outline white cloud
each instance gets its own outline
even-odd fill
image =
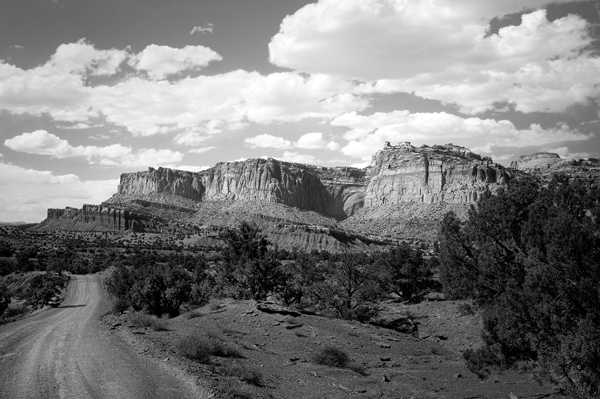
[[[190,35],[194,34],[195,33],[213,33],[214,26],[215,25],[211,23],[207,23],[201,26],[194,26],[192,30],[190,31]]]
[[[78,42],[60,45],[48,63],[43,67],[50,69],[55,73],[65,72],[81,74],[87,72],[93,75],[110,75],[115,74],[122,62],[129,56],[125,50],[109,49],[111,50],[98,50],[92,45],[86,42],[85,39],[80,39]]]
[[[181,166],[176,166],[170,167],[176,169],[180,170],[184,170],[194,172],[198,172],[206,170],[212,168],[209,166],[199,166],[183,165],[179,165]],[[170,166],[163,166],[165,167],[169,167]]]
[[[85,157],[89,162],[109,166],[152,166],[164,162],[180,162],[184,155],[178,151],[149,149],[142,149],[134,154],[131,148],[116,144],[102,147],[96,146],[72,146],[65,140],[44,130],[38,130],[30,133],[24,133],[11,139],[5,140],[4,145],[14,151],[40,155],[47,155],[58,158],[66,158]]]
[[[277,65],[314,74],[329,74],[367,81],[356,93],[390,92],[414,92],[420,96],[449,103],[457,102],[465,112],[477,113],[492,108],[496,102],[510,102],[520,111],[564,111],[568,105],[600,95],[600,63],[597,56],[585,48],[593,42],[587,22],[579,16],[571,15],[549,22],[543,9],[524,14],[520,25],[502,28],[497,34],[487,36],[490,19],[511,13],[533,10],[555,1],[520,1],[486,2],[477,0],[417,0],[413,1],[377,0],[322,0],[317,3],[308,5],[283,20],[279,32],[270,42],[270,60]]]
[[[72,174],[68,175],[55,175],[51,172],[28,169],[0,162],[0,221],[17,221],[22,220],[30,222],[39,222],[46,218],[47,208],[65,208],[65,206],[81,207],[84,203],[98,204],[107,199],[117,191],[118,179],[110,180],[99,180],[81,181],[78,176]]]
[[[565,125],[550,129],[544,129],[534,123],[527,129],[517,129],[512,122],[505,120],[482,119],[474,117],[463,118],[447,113],[411,113],[407,111],[395,111],[388,113],[377,113],[365,116],[354,113],[345,114],[333,120],[332,125],[345,126],[351,129],[343,135],[349,142],[340,150],[346,155],[366,160],[382,147],[387,140],[393,144],[410,140],[414,145],[452,143],[467,147],[483,155],[493,155],[497,147],[521,147],[546,146],[555,143],[586,140],[591,137]]]
[[[147,136],[162,133],[183,133],[191,131],[215,134],[244,127],[251,122],[266,124],[299,120],[307,118],[330,119],[345,112],[365,110],[370,101],[361,95],[349,93],[357,86],[340,78],[320,75],[307,77],[293,72],[277,73],[263,76],[258,73],[240,70],[209,76],[182,77],[172,74],[188,70],[194,70],[219,56],[210,49],[200,46],[189,46],[182,49],[151,45],[135,56],[127,50],[99,50],[83,41],[61,46],[46,64],[36,68],[25,70],[0,61],[0,108],[18,114],[27,113],[38,116],[47,113],[56,121],[91,125],[100,118],[108,123],[127,128],[134,136]],[[128,58],[130,64],[140,69],[146,69],[148,73],[115,75],[113,84],[90,84],[88,78],[90,74],[118,73],[123,57]],[[171,80],[153,80],[168,76]]]
[[[247,138],[243,141],[251,147],[249,148],[267,148],[282,149],[291,148],[292,144],[290,141],[283,138],[267,134],[262,134],[251,138]]]
[[[175,136],[174,141],[177,144],[182,145],[193,146],[197,146],[202,145],[205,141],[209,139],[209,137],[195,131],[188,130]]]
[[[337,77],[322,75],[314,75],[306,77],[296,73],[285,72],[271,74],[252,81],[243,88],[243,97],[245,101],[247,116],[249,120],[259,123],[269,123],[275,121],[297,121],[307,118],[332,118],[342,113],[354,110],[359,111],[366,109],[369,105],[369,100],[359,96],[348,93],[355,88],[353,84]]]
[[[212,62],[222,60],[221,56],[210,48],[202,46],[186,46],[181,49],[174,48],[167,46],[160,46],[152,44],[148,46],[140,53],[130,59],[129,64],[136,69],[146,71],[151,78],[156,79],[163,79],[170,75],[176,74],[185,71],[193,71],[198,70]]]
[[[315,164],[320,163],[314,156],[307,154],[301,154],[294,152],[288,151],[284,151],[283,155],[279,159],[288,162],[296,163],[311,164]]]
[[[192,149],[189,150],[188,153],[192,153],[199,154],[207,152],[216,148],[215,146],[205,146],[207,147],[203,147]]]
[[[339,148],[339,144],[332,140],[328,142],[323,139],[323,133],[314,132],[305,134],[298,139],[294,146],[297,148],[308,149],[321,149],[336,150]]]

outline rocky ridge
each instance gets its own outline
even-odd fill
[[[231,226],[245,219],[256,221],[264,228],[280,225],[273,235],[285,235],[287,230],[298,230],[297,226],[324,226],[323,233],[318,229],[303,229],[312,234],[330,238],[329,231],[345,230],[351,235],[362,235],[374,240],[392,241],[416,239],[435,242],[436,227],[445,211],[452,210],[461,216],[486,193],[494,193],[517,175],[524,173],[550,175],[555,172],[567,172],[574,176],[600,176],[600,163],[593,159],[581,161],[562,160],[557,154],[541,153],[521,157],[508,168],[454,144],[415,147],[407,142],[392,146],[388,144],[375,154],[369,167],[362,169],[347,167],[330,168],[286,162],[273,159],[252,159],[244,161],[219,163],[202,173],[151,167],[147,171],[122,174],[117,193],[99,206],[86,205],[83,209],[49,210],[47,220],[40,224],[41,229],[85,229],[81,226],[98,226],[91,229],[127,230],[136,229],[147,231],[158,230],[165,221],[177,224],[191,224],[193,228],[200,226]]]
[[[350,216],[363,206],[364,188],[366,183],[364,170],[349,167],[329,168],[285,162],[270,159],[253,159],[244,161],[218,163],[212,168],[198,173],[160,168],[150,168],[145,172],[122,174],[117,194],[135,196],[157,193],[170,194],[198,201],[211,200],[257,200],[282,204],[304,210],[309,210],[340,219]]]

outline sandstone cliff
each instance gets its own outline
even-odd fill
[[[441,145],[415,147],[407,143],[396,146],[388,145],[373,156],[367,175],[369,181],[366,192],[365,207],[372,207],[385,204],[420,203],[428,204],[439,203],[472,203],[477,201],[484,192],[495,192],[497,188],[510,180],[511,174],[501,165],[493,163],[490,158],[483,158],[464,147],[455,146],[451,144],[440,146]]]
[[[160,168],[156,169],[152,168],[145,172],[122,174],[118,190],[118,196],[114,200],[120,201],[128,197],[134,198],[155,193],[171,194],[197,201],[214,200],[256,200],[282,204],[304,210],[309,210],[342,219],[354,214],[363,204],[366,183],[363,170],[352,168],[327,168],[284,162],[270,159],[253,159],[245,161],[219,163],[212,168],[198,173]]]
[[[511,163],[511,168],[526,173],[546,179],[548,179],[553,175],[558,173],[565,174],[571,178],[580,178],[598,182],[600,179],[600,161],[594,158],[584,159],[563,159],[557,154],[544,152],[521,156],[517,160]]]
[[[133,212],[123,209],[118,209],[106,206],[84,204],[82,209],[68,207],[64,209],[48,209],[47,215],[47,219],[37,226],[38,229],[45,230],[53,230],[72,229],[85,231],[92,230],[99,230],[122,231],[131,230],[135,231],[142,230],[148,231],[159,230],[162,221],[150,215]]]

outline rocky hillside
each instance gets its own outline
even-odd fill
[[[466,148],[450,144],[416,147],[406,142],[394,146],[388,144],[374,155],[370,166],[364,169],[345,167],[330,168],[286,162],[273,159],[253,159],[244,161],[218,163],[212,168],[198,173],[164,168],[150,168],[146,171],[122,174],[117,193],[100,206],[86,205],[80,210],[75,209],[49,210],[48,217],[38,228],[46,230],[60,229],[81,230],[128,230],[161,231],[168,225],[194,229],[203,226],[231,226],[245,219],[254,221],[266,229],[279,224],[277,241],[284,242],[285,231],[308,231],[316,236],[304,241],[328,241],[327,247],[333,246],[331,231],[345,231],[353,237],[364,237],[368,240],[390,242],[418,240],[434,242],[438,223],[445,212],[452,210],[461,216],[485,193],[494,193],[518,174],[529,173],[545,177],[557,172],[566,172],[573,176],[600,177],[600,161],[593,159],[581,161],[563,160],[557,154],[541,153],[521,157],[508,168],[472,152]]]
[[[244,161],[219,163],[212,168],[198,173],[160,168],[156,169],[152,168],[145,172],[122,174],[118,190],[120,201],[128,197],[133,198],[154,193],[164,193],[199,201],[210,200],[257,200],[282,204],[304,210],[317,212],[327,216],[344,219],[353,214],[363,206],[366,182],[364,170],[349,167],[329,168],[284,162],[269,158],[270,159],[253,159]]]
[[[483,158],[466,148],[452,145],[453,144],[415,147],[408,143],[392,146],[388,143],[385,148],[374,155],[367,174],[368,182],[365,201],[365,207],[374,207],[386,204],[419,203],[429,204],[436,203],[473,203],[486,191],[495,192],[497,188],[510,180],[511,174],[502,165],[493,163],[490,158]]]
[[[558,154],[543,152],[520,156],[517,161],[512,161],[511,166],[514,170],[534,175],[546,179],[557,173],[562,173],[572,177],[582,178],[594,181],[600,184],[600,160],[594,158],[584,159],[562,159]]]

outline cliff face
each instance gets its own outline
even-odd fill
[[[362,207],[365,186],[364,171],[353,168],[327,168],[282,162],[274,159],[253,159],[248,161],[219,163],[208,170],[197,173],[160,168],[156,169],[152,168],[145,172],[122,174],[117,194],[124,196],[145,195],[159,193],[171,194],[198,201],[207,200],[258,200],[282,204],[305,210],[310,210],[338,218],[346,218]]]
[[[600,160],[594,158],[584,159],[562,159],[558,154],[552,153],[535,153],[535,154],[520,156],[518,160],[511,163],[511,167],[519,171],[534,175],[546,180],[556,173],[564,174],[572,178],[584,179],[593,182],[600,183]]]
[[[508,182],[512,175],[501,165],[492,163],[491,159],[481,157],[466,148],[452,145],[415,147],[407,143],[396,146],[388,145],[373,156],[367,175],[369,181],[365,198],[365,207],[372,207],[386,204],[417,203],[431,204],[443,202],[448,203],[471,203],[477,201],[485,191],[495,192],[499,186]]]
[[[78,230],[109,230],[113,231],[138,230],[142,230],[151,231],[159,227],[157,219],[149,215],[139,214],[122,209],[118,209],[106,206],[84,204],[82,209],[68,207],[64,209],[48,209],[47,218],[40,226],[40,228],[50,230],[77,227]]]

